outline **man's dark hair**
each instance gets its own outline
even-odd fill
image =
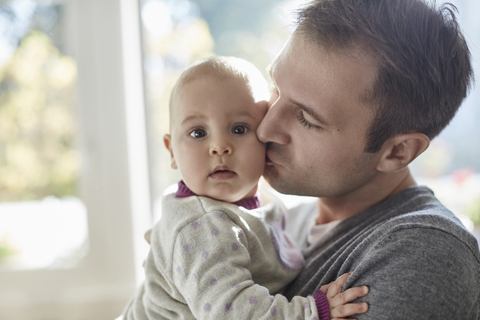
[[[365,152],[373,153],[378,152],[386,140],[399,134],[411,132],[422,132],[431,139],[438,135],[453,117],[467,94],[473,81],[473,73],[470,60],[470,52],[455,18],[456,7],[449,3],[439,7],[434,3],[429,5],[419,0],[315,0],[297,12],[298,24],[295,32],[325,49],[343,51],[353,48],[358,48],[373,56],[377,62],[378,72],[373,88],[368,94],[375,109],[375,117],[370,127]]]

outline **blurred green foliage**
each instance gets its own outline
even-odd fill
[[[476,197],[478,198],[474,199],[467,208],[465,213],[474,224],[480,226],[480,197]]]
[[[1,263],[6,260],[10,257],[21,252],[21,250],[11,243],[8,238],[3,238],[5,239],[0,240],[0,263]]]
[[[208,23],[213,39],[215,39],[215,53],[219,55],[231,55],[243,58],[253,63],[262,70],[270,63],[273,57],[269,51],[271,46],[265,38],[278,37],[282,45],[286,39],[286,32],[285,27],[281,24],[279,15],[282,10],[282,5],[288,1],[276,0],[264,0],[260,1],[256,0],[231,1],[217,0],[195,0],[194,2],[198,5],[201,17]],[[280,47],[273,48],[274,54],[278,54]]]
[[[75,93],[75,83],[77,72],[75,61],[69,57],[61,54],[48,36],[39,31],[33,31],[24,37],[11,57],[0,69],[0,202],[21,201],[39,199],[52,195],[59,197],[76,194],[76,184],[79,173],[79,155],[75,148],[75,135],[77,129],[73,109],[76,98]]]

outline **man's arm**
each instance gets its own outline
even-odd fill
[[[480,319],[480,263],[468,246],[452,235],[433,228],[412,228],[399,230],[385,236],[372,247],[355,267],[355,272],[347,283],[347,287],[366,285],[371,289],[369,295],[358,300],[367,302],[370,307],[366,314],[355,316],[360,319]]]

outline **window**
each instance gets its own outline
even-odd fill
[[[11,0],[0,2],[1,45],[0,70],[0,181],[0,251],[3,258],[0,273],[0,318],[21,320],[48,319],[54,320],[113,319],[120,314],[136,287],[136,274],[143,273],[142,262],[148,248],[142,237],[149,224],[150,210],[149,206],[146,158],[142,149],[144,145],[142,78],[140,54],[138,2],[117,0],[97,1],[73,0],[55,1]],[[18,258],[22,242],[28,242],[31,255],[22,260]],[[33,240],[27,240],[34,231],[36,235]],[[5,236],[6,224],[9,229],[10,235]]]
[[[0,0],[0,318],[20,320],[49,319],[53,320],[112,319],[119,315],[143,275],[142,261],[149,249],[141,236],[150,227],[160,193],[180,177],[169,167],[169,157],[163,146],[162,136],[168,131],[167,106],[170,91],[181,70],[195,60],[216,54],[238,56],[253,62],[262,71],[281,49],[287,38],[289,13],[302,1],[254,0],[235,1],[213,0],[63,0],[51,1],[29,0]],[[449,127],[411,167],[419,181],[433,188],[441,200],[455,212],[473,232],[480,233],[480,181],[479,174],[480,136],[473,127],[480,119],[480,111],[475,108],[480,98],[480,88],[475,88]],[[475,70],[479,73],[480,38],[475,13],[480,11],[480,2],[454,0],[460,11],[459,18],[471,46]],[[19,82],[34,74],[41,89],[20,92]],[[41,233],[26,246],[33,253],[18,259],[22,244],[34,232]],[[40,50],[41,56],[32,56],[26,48]],[[6,68],[13,60],[17,63],[15,68]],[[39,128],[33,133],[18,130]],[[23,64],[29,56],[31,64]]]
[[[65,35],[62,30],[65,23],[61,5],[39,5],[34,2],[16,0],[0,5],[0,21],[2,33],[0,40],[2,55],[0,63],[0,177],[0,269],[13,269],[64,268],[76,264],[85,255],[88,248],[88,236],[85,204],[78,198],[81,157],[77,147],[78,131],[78,120],[75,113],[77,68],[75,60],[69,55]]]

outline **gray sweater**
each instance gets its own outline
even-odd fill
[[[475,238],[467,231],[459,220],[437,200],[429,188],[416,186],[398,193],[362,212],[341,222],[316,244],[308,246],[306,242],[307,230],[316,212],[316,204],[304,204],[290,211],[287,229],[303,247],[303,252],[306,258],[307,266],[286,290],[285,295],[289,298],[298,295],[305,296],[311,294],[321,286],[334,280],[343,273],[354,271],[344,288],[366,285],[370,288],[370,293],[358,301],[366,301],[369,305],[369,312],[354,317],[360,319],[480,319],[480,259],[479,246]]]

